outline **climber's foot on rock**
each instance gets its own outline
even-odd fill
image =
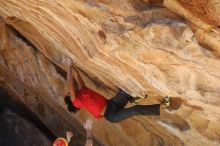
[[[147,95],[146,95],[142,97],[135,97],[131,100],[129,102],[134,104],[138,104],[142,101],[147,98]]]
[[[168,110],[169,111],[176,110],[180,108],[182,104],[182,98],[178,97],[171,97],[167,96],[165,97],[164,97],[161,103],[161,107],[164,109]]]

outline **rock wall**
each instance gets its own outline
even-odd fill
[[[40,146],[47,146],[52,145],[52,141],[50,141],[33,125],[28,121],[20,117],[14,113],[9,110],[6,110],[1,113],[0,114],[1,121],[0,122],[0,129],[1,127],[0,136],[1,136],[0,143],[2,145],[12,146],[12,145],[16,146],[20,145],[25,146],[31,145],[36,146],[42,145]]]
[[[54,119],[66,119],[70,123],[78,120],[82,122],[89,115],[84,111],[72,116],[66,112],[63,104],[62,95],[66,81],[65,77],[66,66],[63,61],[64,58],[71,58],[81,70],[87,86],[111,99],[119,86],[133,96],[142,96],[147,95],[153,99],[147,99],[141,104],[150,104],[155,103],[154,97],[167,95],[174,96],[181,96],[184,100],[184,105],[174,114],[167,114],[168,119],[163,119],[159,117],[134,117],[117,124],[112,124],[104,120],[96,121],[94,127],[94,136],[105,145],[202,145],[219,145],[220,128],[219,124],[220,116],[219,112],[220,96],[220,63],[219,58],[220,50],[218,41],[219,33],[218,4],[216,5],[214,0],[201,1],[177,1],[173,0],[155,1],[149,1],[127,0],[123,1],[91,0],[64,1],[22,0],[0,0],[0,13],[2,17],[0,43],[0,56],[1,71],[17,76],[16,82],[10,82],[6,80],[6,75],[0,75],[9,88],[19,81],[24,88],[32,87],[34,92],[45,93],[44,101],[50,102],[51,108],[63,116]],[[60,130],[66,126],[66,122],[62,124],[53,122],[53,126],[61,125]],[[5,23],[14,28],[17,32],[7,28]],[[191,127],[188,131],[183,131],[187,126]],[[42,119],[50,124],[50,119]],[[24,95],[22,101],[27,102]],[[35,102],[31,104],[36,106]]]
[[[65,132],[70,129],[74,131],[73,145],[83,145],[85,142],[86,135],[85,131],[80,123],[73,117],[68,113],[62,107],[63,100],[59,98],[64,93],[59,89],[63,89],[65,81],[63,77],[58,73],[54,65],[50,62],[44,56],[34,49],[34,47],[23,38],[13,29],[2,22],[0,22],[1,45],[0,52],[0,86],[6,90],[11,98],[16,101],[25,105],[33,112],[39,116],[39,117],[52,133],[57,137],[65,136]]]
[[[219,36],[220,30],[219,28],[220,24],[220,20],[219,13],[220,15],[219,6],[220,8],[219,0],[205,0],[201,1],[197,0],[188,1],[184,0],[176,1],[178,0],[164,0],[164,6],[166,7],[172,11],[182,16],[186,19],[188,23],[195,32],[195,36],[201,45],[205,46],[212,54],[219,58],[220,53]]]

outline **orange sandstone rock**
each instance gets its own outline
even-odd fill
[[[7,60],[10,72],[16,71],[19,76],[20,81],[33,87],[36,84],[57,97],[57,101],[62,105],[62,100],[61,93],[66,80],[62,77],[51,76],[51,73],[55,73],[54,65],[59,66],[60,70],[66,70],[66,65],[62,62],[63,58],[71,58],[82,71],[88,86],[101,93],[109,98],[113,96],[118,87],[123,89],[130,94],[136,96],[142,96],[146,94],[150,97],[167,95],[174,96],[181,96],[184,100],[184,105],[174,114],[168,115],[172,120],[163,119],[156,117],[134,117],[117,124],[111,124],[104,120],[98,121],[94,128],[94,135],[106,145],[193,145],[219,145],[219,136],[220,126],[217,124],[220,119],[219,109],[220,99],[220,83],[220,68],[218,40],[219,35],[218,24],[218,11],[207,11],[207,15],[201,16],[203,8],[197,8],[197,6],[204,6],[205,10],[210,10],[209,4],[206,8],[204,2],[194,1],[190,3],[187,1],[177,1],[165,0],[163,5],[175,13],[172,13],[165,8],[159,7],[152,7],[146,3],[139,1],[109,1],[105,0],[73,1],[65,0],[61,1],[25,0],[0,0],[0,14],[5,22],[11,26],[35,46],[38,57],[34,62],[39,62],[42,57],[47,65],[36,66],[34,72],[48,72],[43,76],[39,77],[38,73],[31,73],[37,82],[34,85],[29,83],[31,79],[29,76],[32,64],[28,64],[22,68],[24,59],[20,58],[18,65],[14,66],[17,62],[13,62],[13,58],[19,57],[8,52],[9,55],[2,55],[0,60],[2,65]],[[5,37],[3,31],[0,36],[1,52],[6,49],[5,42]],[[185,122],[190,125],[190,129],[184,132],[179,130]],[[83,110],[77,115],[77,119],[84,120],[87,115]],[[174,14],[182,15],[193,27],[194,33],[183,19]],[[145,104],[151,104],[156,101],[146,99]],[[44,83],[39,82],[44,77],[49,79]],[[27,49],[24,55],[29,53],[30,49]],[[184,6],[191,3],[193,10],[190,6]],[[22,71],[28,72],[25,74],[21,74]],[[35,57],[31,56],[30,59]]]

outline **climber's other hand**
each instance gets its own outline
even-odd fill
[[[66,131],[66,137],[68,142],[70,142],[71,139],[73,135],[74,134],[70,131]]]

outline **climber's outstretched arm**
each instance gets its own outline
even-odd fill
[[[74,67],[74,69],[76,72],[76,79],[78,86],[79,84],[79,89],[83,88],[84,86],[85,88],[85,84],[80,75],[77,67]]]
[[[68,65],[67,80],[68,85],[71,98],[73,101],[75,99],[76,95],[75,89],[76,89],[73,83],[74,79],[72,72],[72,67],[73,67],[72,63],[69,62]]]

